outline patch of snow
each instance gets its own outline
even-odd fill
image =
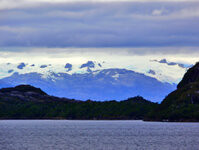
[[[119,78],[120,74],[116,73],[118,74],[113,75],[112,77],[116,80]]]

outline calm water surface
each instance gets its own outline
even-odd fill
[[[199,123],[166,123],[154,122],[132,121],[77,121],[55,120],[23,120],[19,121],[13,120],[0,120],[0,150],[199,150]]]

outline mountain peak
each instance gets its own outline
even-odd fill
[[[21,62],[23,63],[20,63],[17,67],[18,69],[22,69],[26,66],[25,63]]]
[[[167,60],[165,59],[163,59],[158,62],[160,63],[167,63]]]
[[[148,72],[149,74],[156,75],[156,72],[154,70],[150,69]]]
[[[72,70],[72,64],[68,63],[67,63],[64,68],[68,69],[67,70],[67,72]]]
[[[41,65],[40,68],[46,68],[48,66],[46,65]]]
[[[81,65],[80,68],[80,69],[83,68],[87,67],[88,68],[95,68],[95,65],[93,61],[89,61],[86,63]]]

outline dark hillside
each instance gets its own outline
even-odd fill
[[[0,119],[143,119],[147,113],[156,107],[157,105],[138,96],[139,97],[130,98],[121,102],[113,101],[98,102],[89,100],[87,101],[80,101],[63,98],[53,97],[48,95],[39,89],[28,85],[21,85],[14,88],[5,88],[0,90]]]
[[[176,90],[168,95],[162,102],[159,107],[152,112],[154,113],[150,113],[146,119],[146,120],[173,121],[199,121],[199,63],[196,63],[196,65],[189,69],[185,75],[184,76],[182,80],[179,84],[177,90]]]

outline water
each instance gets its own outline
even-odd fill
[[[199,123],[166,123],[154,122],[132,121],[78,121],[56,120],[23,120],[19,121],[15,120],[0,120],[0,150],[199,150]]]

